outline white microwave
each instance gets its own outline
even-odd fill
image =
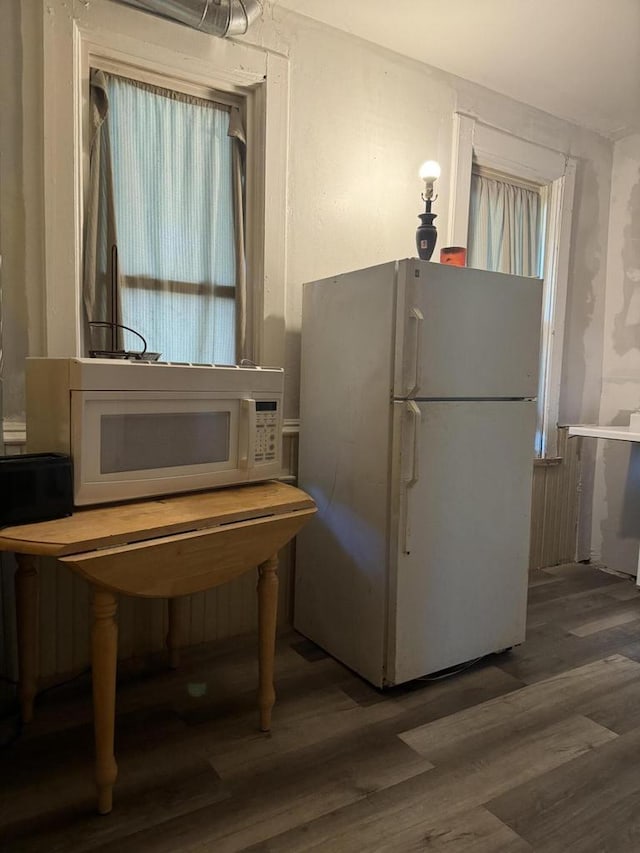
[[[26,372],[27,452],[59,452],[71,454],[74,472],[74,504],[83,505],[118,501],[260,481],[276,477],[281,473],[283,370],[279,368],[182,364],[103,359],[62,358],[28,358]]]

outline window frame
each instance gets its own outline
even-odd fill
[[[543,300],[541,323],[541,362],[543,398],[539,407],[538,431],[542,439],[535,455],[543,459],[556,459],[558,451],[557,432],[562,366],[576,164],[575,158],[520,138],[491,126],[463,113],[454,113],[452,175],[448,229],[448,245],[467,245],[472,167],[476,165],[536,184],[547,194]]]
[[[88,181],[88,108],[90,67],[119,67],[131,73],[163,78],[165,87],[186,90],[196,87],[244,97],[248,136],[246,243],[247,269],[247,339],[250,357],[257,362],[283,365],[286,263],[286,157],[288,134],[288,59],[244,43],[213,37],[128,7],[100,0],[87,4],[80,0],[42,0],[44,61],[44,132],[45,278],[46,355],[51,356],[78,356],[83,352],[81,310],[84,202]],[[265,216],[267,197],[269,201],[269,217]],[[282,322],[265,322],[274,318]]]

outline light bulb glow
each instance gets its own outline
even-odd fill
[[[441,174],[441,169],[439,164],[436,161],[430,160],[424,162],[421,166],[419,172],[419,176],[422,180],[431,182],[437,180]]]

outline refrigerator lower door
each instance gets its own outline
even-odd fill
[[[394,505],[397,509],[397,526],[393,524],[387,659],[386,684],[399,684],[520,643],[524,641],[536,403],[524,401],[406,401],[394,403]]]

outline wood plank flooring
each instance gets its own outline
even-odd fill
[[[573,564],[536,572],[531,576],[527,643],[509,653],[493,656],[447,679],[415,682],[383,693],[373,688],[293,631],[279,637],[277,659],[277,699],[271,736],[257,732],[255,639],[245,638],[190,649],[178,671],[168,671],[160,655],[120,667],[116,750],[120,772],[111,816],[94,815],[90,676],[41,695],[33,725],[0,751],[0,850],[4,853],[229,853],[246,850],[256,853],[359,853],[365,851],[460,853],[640,853],[640,596],[633,581],[586,566]]]

